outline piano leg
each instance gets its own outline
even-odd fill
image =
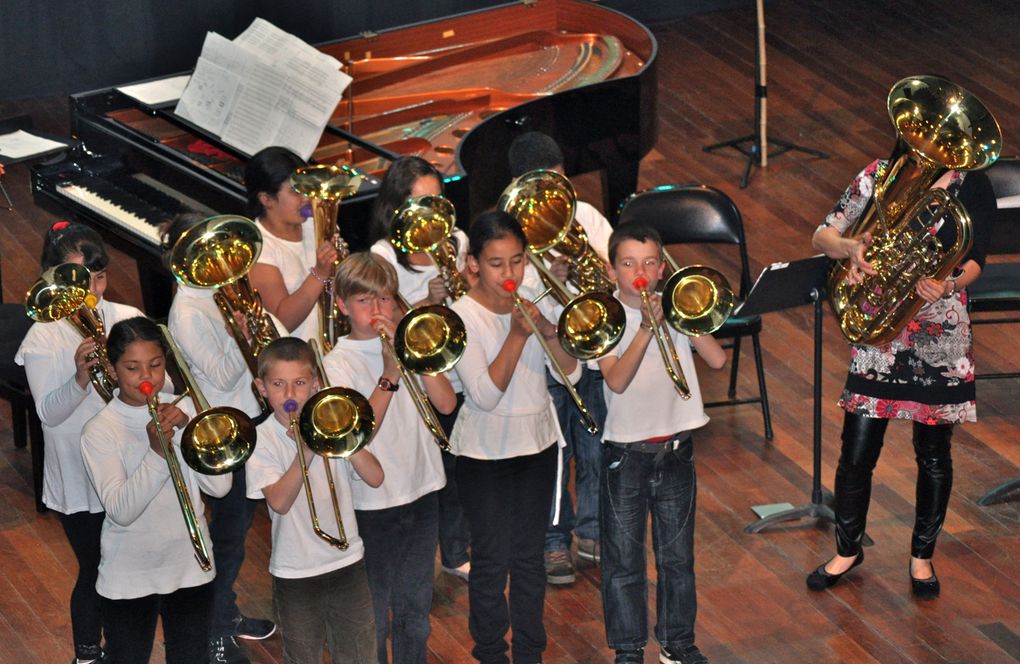
[[[610,165],[602,170],[602,179],[603,201],[605,216],[611,221],[615,220],[621,204],[632,194],[637,190],[640,162],[629,162]]]
[[[144,310],[149,317],[156,320],[166,320],[168,315],[173,295],[173,281],[163,268],[155,266],[150,261],[136,260],[139,278],[139,282]]]

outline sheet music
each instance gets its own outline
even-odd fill
[[[175,111],[180,116],[215,134],[226,143],[250,155],[267,146],[278,145],[290,148],[305,159],[309,158],[317,145],[324,128],[351,79],[340,71],[338,61],[261,19],[256,19],[239,37],[231,41],[215,33],[208,33],[194,74]]]
[[[117,90],[143,103],[151,106],[171,102],[179,99],[191,75],[181,75],[173,77],[132,85],[117,87]]]
[[[0,135],[0,156],[10,159],[20,159],[67,146],[63,143],[40,137],[23,130],[19,130],[11,133]]]

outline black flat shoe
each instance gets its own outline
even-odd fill
[[[861,564],[864,559],[864,553],[862,549],[850,567],[842,573],[836,574],[829,574],[825,569],[828,561],[819,566],[818,568],[807,576],[806,580],[808,588],[813,591],[821,591],[832,587],[848,572]]]
[[[938,597],[940,593],[940,583],[935,573],[934,567],[932,563],[932,574],[929,578],[923,579],[918,579],[913,577],[908,566],[908,573],[910,577],[912,594],[917,598],[923,600],[930,600]]]

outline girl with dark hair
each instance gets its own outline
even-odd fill
[[[42,426],[46,451],[43,470],[43,503],[57,514],[78,563],[78,575],[70,600],[70,613],[77,663],[82,664],[102,660],[100,602],[95,588],[100,558],[100,534],[104,517],[102,505],[86,474],[81,455],[80,439],[83,425],[103,408],[104,402],[90,382],[90,370],[98,361],[92,354],[97,347],[94,338],[85,339],[67,320],[32,324],[15,357],[15,362],[24,366]],[[53,225],[44,241],[41,263],[43,270],[68,262],[82,264],[91,271],[91,293],[97,297],[96,312],[106,326],[142,314],[137,308],[106,301],[108,255],[99,234],[88,226],[62,221]]]
[[[464,386],[465,401],[450,438],[452,451],[457,455],[456,477],[470,527],[472,564],[469,582],[469,628],[475,644],[472,655],[482,663],[507,663],[507,628],[513,631],[513,661],[540,662],[547,642],[542,616],[546,581],[543,557],[546,524],[557,476],[559,432],[546,383],[546,355],[520,310],[526,310],[570,381],[580,377],[579,364],[556,343],[556,327],[528,300],[517,306],[506,288],[520,283],[524,276],[526,239],[518,223],[505,212],[488,212],[475,219],[469,230],[468,270],[478,279],[467,294],[451,306],[462,317],[470,342],[455,370]],[[509,575],[509,605],[505,592]]]
[[[305,340],[319,337],[316,305],[323,290],[330,283],[328,278],[337,254],[332,242],[317,243],[312,222],[308,222],[309,212],[305,198],[292,189],[290,175],[304,163],[296,154],[282,147],[269,147],[258,152],[248,161],[245,171],[245,180],[250,211],[263,234],[263,248],[258,262],[249,273],[250,282],[261,294],[265,308],[283,324],[289,334]]]
[[[260,406],[252,390],[254,377],[236,341],[229,331],[214,297],[215,289],[198,289],[179,283],[168,317],[168,326],[198,386],[211,405],[235,407],[254,419],[260,415]],[[213,609],[209,626],[209,661],[242,664],[249,661],[234,639],[265,639],[276,630],[273,621],[243,616],[238,608],[233,586],[245,556],[245,540],[257,503],[246,498],[245,471],[241,469],[231,473],[232,489],[226,496],[207,500],[211,516],[212,543],[217,555],[217,574],[213,584]],[[187,213],[175,216],[164,233],[164,255],[167,263],[174,246],[185,233],[206,220],[201,214]],[[247,332],[247,325],[240,325],[242,331]]]
[[[109,656],[114,663],[149,661],[154,639],[157,617],[162,617],[167,664],[191,664],[205,660],[214,571],[203,571],[195,559],[157,429],[147,407],[146,382],[157,395],[165,385],[165,350],[158,326],[142,316],[119,322],[110,330],[108,352],[120,385],[113,400],[85,425],[81,435],[81,451],[88,474],[105,509],[101,541],[102,554],[95,588],[100,596]],[[185,488],[195,511],[197,525],[207,542],[210,537],[204,517],[200,491],[220,498],[231,489],[231,477],[198,474],[190,468],[180,454],[181,434],[195,413],[190,399],[171,406],[171,395],[163,395],[158,410],[158,425],[177,456]]]
[[[408,198],[428,195],[437,196],[442,194],[442,179],[434,167],[422,158],[415,156],[405,156],[394,161],[387,173],[373,206],[371,225],[372,251],[394,266],[397,274],[399,292],[412,306],[442,304],[449,298],[450,294],[433,260],[426,252],[407,253],[397,250],[390,241],[394,213]],[[466,580],[470,570],[467,526],[461,505],[454,474],[455,457],[444,450],[442,454],[447,483],[439,492],[439,509],[440,513],[439,540],[442,568],[444,572]],[[464,273],[468,240],[463,231],[455,229],[452,240],[455,249],[457,270]],[[440,422],[449,437],[459,408],[449,415],[439,415]],[[458,404],[463,403],[462,388],[452,371],[448,376],[458,397]]]

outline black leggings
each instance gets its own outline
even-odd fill
[[[837,553],[841,556],[856,556],[860,551],[871,494],[872,474],[880,454],[889,420],[845,413],[841,453],[835,479],[835,500]],[[928,425],[913,422],[913,443],[918,470],[915,503],[915,521],[911,543],[911,556],[922,559],[930,559],[934,551],[936,540],[945,520],[953,479],[953,472],[950,451],[953,424]]]
[[[78,576],[70,598],[70,613],[76,658],[83,660],[98,659],[100,655],[101,621],[100,597],[96,591],[96,585],[100,560],[100,537],[105,514],[101,513],[78,512],[71,514],[60,514],[60,520],[67,538],[75,555],[78,566]]]

